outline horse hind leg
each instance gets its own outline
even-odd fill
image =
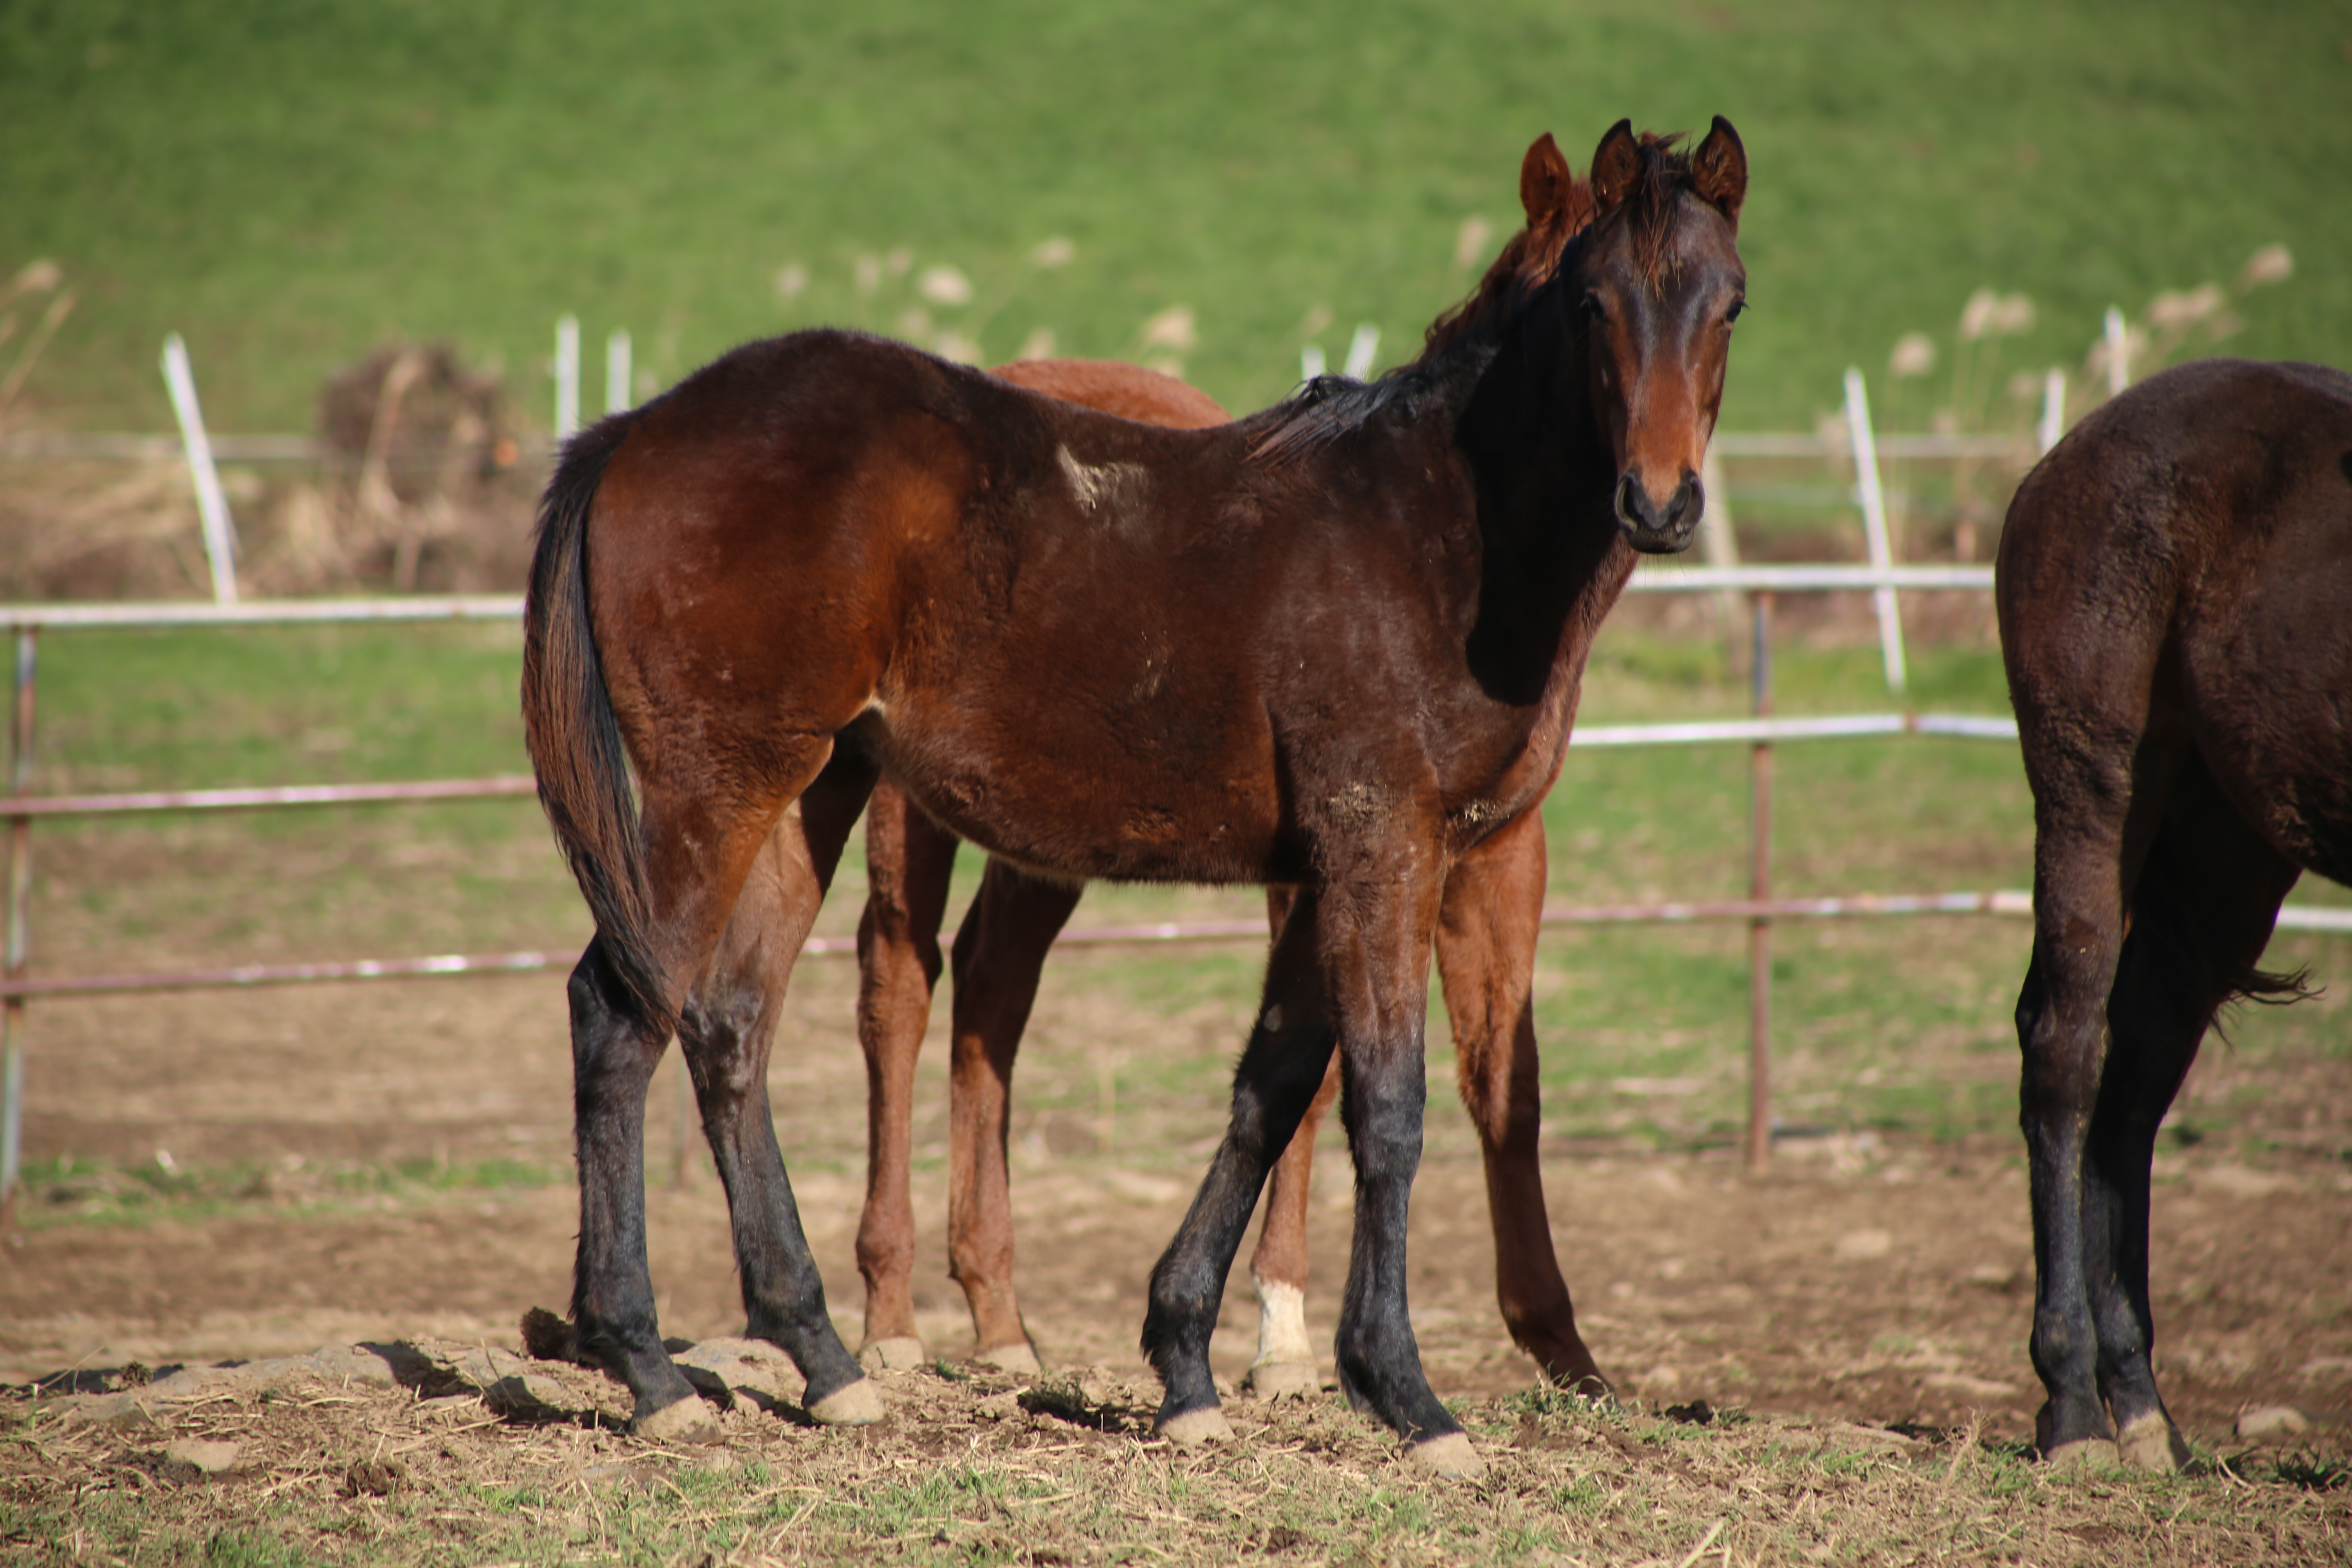
[[[2036,1421],[2036,1447],[2047,1459],[2106,1450],[2115,1434],[2097,1385],[2098,1337],[2091,1309],[2092,1278],[2102,1264],[2090,1254],[2084,1226],[2084,1142],[2106,1051],[2106,1011],[2124,936],[2123,889],[2136,879],[2138,858],[2130,846],[2151,839],[2170,772],[2134,781],[2128,757],[2039,757],[2030,743],[2027,753],[2037,802],[2034,942],[2016,1015],[2021,1050],[2021,1123],[2027,1146],[2036,1267],[2036,1297],[2029,1352],[2048,1395]]]
[[[2131,921],[2108,1005],[2110,1044],[2087,1136],[2082,1222],[2090,1265],[2090,1307],[2097,1335],[2099,1381],[2126,1463],[2168,1470],[2187,1463],[2190,1453],[2158,1390],[2150,1361],[2155,1331],[2148,1297],[2150,1172],[2156,1134],[2219,1007],[2248,984],[2297,870],[2238,815],[2200,762],[2192,761],[2177,784],[2134,893]]]
[[[706,1131],[728,1199],[749,1334],[776,1343],[791,1356],[806,1379],[804,1407],[820,1423],[853,1425],[877,1420],[881,1403],[831,1323],[821,1277],[808,1246],[774,1132],[767,1092],[767,1069],[776,1018],[795,958],[813,923],[852,823],[874,780],[871,766],[856,757],[838,756],[783,816],[761,848],[717,950],[681,1010],[680,1037],[696,1089]]]
[[[980,1363],[1017,1373],[1035,1373],[1041,1366],[1019,1309],[1013,1283],[1014,1252],[1006,1159],[1010,1085],[1015,1058],[1050,948],[1079,901],[1083,886],[1032,877],[992,858],[952,948],[954,983],[951,1058],[949,1241],[951,1274],[965,1290]]]
[[[1305,1320],[1304,1297],[1308,1276],[1306,1218],[1318,1129],[1340,1089],[1340,1068],[1336,1051],[1309,1106],[1273,1170],[1265,1198],[1265,1215],[1249,1269],[1260,1309],[1259,1350],[1244,1378],[1244,1386],[1259,1397],[1269,1399],[1311,1394],[1321,1385],[1319,1370]]]
[[[909,1190],[914,1073],[942,959],[938,940],[958,844],[953,835],[933,823],[895,785],[884,780],[873,791],[866,811],[868,896],[857,933],[860,976],[857,1025],[868,1084],[868,1163],[866,1193],[856,1239],[856,1258],[866,1292],[862,1363],[887,1370],[915,1366],[924,1358],[911,1300],[916,1227]]]
[[[677,1423],[700,1420],[691,1389],[663,1349],[646,1243],[643,1149],[646,1089],[668,1039],[624,980],[607,933],[599,931],[569,981],[581,1216],[575,1261],[572,1315],[580,1354],[615,1372],[631,1389],[637,1429],[658,1436]],[[646,873],[653,910],[640,966],[655,970],[670,995],[685,995],[718,945],[767,835],[778,798],[788,801],[820,773],[831,742],[813,738],[784,763],[776,794],[761,802],[730,804],[648,786],[642,805]]]
[[[661,1413],[677,1410],[671,1424],[699,1425],[701,1405],[662,1345],[647,1255],[644,1195],[644,1121],[647,1085],[667,1041],[644,1022],[600,936],[592,941],[567,982],[573,1062],[575,1149],[580,1173],[581,1214],[572,1304],[578,1354],[620,1376],[633,1393],[637,1429],[651,1433]]]

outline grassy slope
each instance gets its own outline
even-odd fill
[[[877,0],[854,7],[721,0],[667,13],[588,0],[561,8],[491,0],[274,5],[22,0],[0,16],[0,209],[10,214],[0,268],[54,256],[87,295],[33,387],[63,423],[167,427],[153,354],[166,330],[188,334],[218,428],[301,427],[320,377],[389,334],[448,338],[508,365],[537,418],[551,321],[576,310],[591,335],[633,328],[642,365],[667,380],[740,338],[817,319],[892,326],[909,300],[901,282],[865,300],[849,284],[855,257],[901,247],[972,275],[981,300],[938,315],[1001,356],[1045,325],[1066,353],[1133,353],[1144,319],[1174,303],[1199,311],[1193,376],[1236,406],[1277,396],[1293,374],[1302,321],[1320,307],[1335,362],[1355,321],[1380,322],[1392,357],[1466,281],[1449,261],[1464,217],[1511,218],[1517,157],[1534,131],[1554,128],[1578,162],[1611,120],[1696,128],[1721,110],[1742,127],[1757,174],[1744,238],[1755,298],[1726,419],[1735,428],[1801,425],[1833,402],[1843,364],[1880,365],[1898,333],[1948,330],[1968,291],[1984,284],[2032,294],[2042,313],[2011,364],[2076,361],[2109,302],[2137,310],[2156,289],[2229,278],[2258,244],[2286,241],[2304,271],[2254,303],[2239,351],[2352,362],[2352,215],[2341,173],[2352,164],[2352,28],[2340,6],[1998,3],[1935,12],[1837,0],[1759,5],[1306,0],[1288,5],[1026,0],[979,8]],[[1076,241],[1074,265],[1041,275],[1024,258],[1049,234]],[[771,280],[787,262],[811,268],[810,289],[787,310]]]

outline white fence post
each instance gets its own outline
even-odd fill
[[[1892,566],[1884,499],[1864,380],[1858,368],[1848,368],[1844,379],[1847,416],[1871,564],[1874,571],[1884,574]],[[1887,683],[1891,692],[1903,693],[1906,684],[1904,642],[1896,593],[1890,584],[1882,583],[1874,592]]]
[[[625,412],[635,405],[631,392],[632,364],[632,340],[627,330],[616,330],[609,334],[606,348],[606,394],[605,411],[608,416]]]
[[[1373,368],[1380,341],[1380,329],[1372,323],[1361,323],[1354,330],[1344,364],[1344,374],[1351,378],[1360,380],[1368,378]]]
[[[1323,376],[1328,372],[1324,352],[1319,344],[1310,342],[1302,346],[1300,357],[1302,382],[1311,382]]]
[[[2105,339],[2106,349],[2106,372],[2110,396],[2120,395],[2129,385],[2127,333],[2124,316],[2118,308],[2109,307],[2105,315]]]
[[[554,433],[558,442],[567,439],[580,428],[580,330],[577,319],[568,314],[560,318],[556,329],[556,351],[551,369],[555,384]]]
[[[173,333],[164,341],[162,365],[182,435],[201,518],[204,540],[216,602],[232,605],[239,600],[236,574],[236,534],[200,409],[186,347],[180,334]]]
[[[2038,431],[2039,455],[2046,456],[2063,434],[2066,383],[2066,377],[2062,370],[2052,368],[2045,377],[2043,404]]]

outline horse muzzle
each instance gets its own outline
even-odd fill
[[[1615,512],[1628,541],[1636,550],[1647,553],[1676,553],[1689,548],[1705,508],[1704,489],[1696,473],[1685,468],[1674,493],[1662,506],[1654,501],[1639,478],[1631,468],[1622,473],[1615,494]]]

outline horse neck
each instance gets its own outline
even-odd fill
[[[1614,515],[1615,466],[1606,431],[1590,396],[1586,339],[1580,321],[1560,321],[1558,299],[1538,300],[1525,316],[1505,326],[1459,416],[1456,438],[1475,477],[1482,554],[1479,609],[1467,643],[1473,672],[1488,693],[1513,704],[1554,709],[1572,699],[1592,637],[1630,573],[1633,559]]]

